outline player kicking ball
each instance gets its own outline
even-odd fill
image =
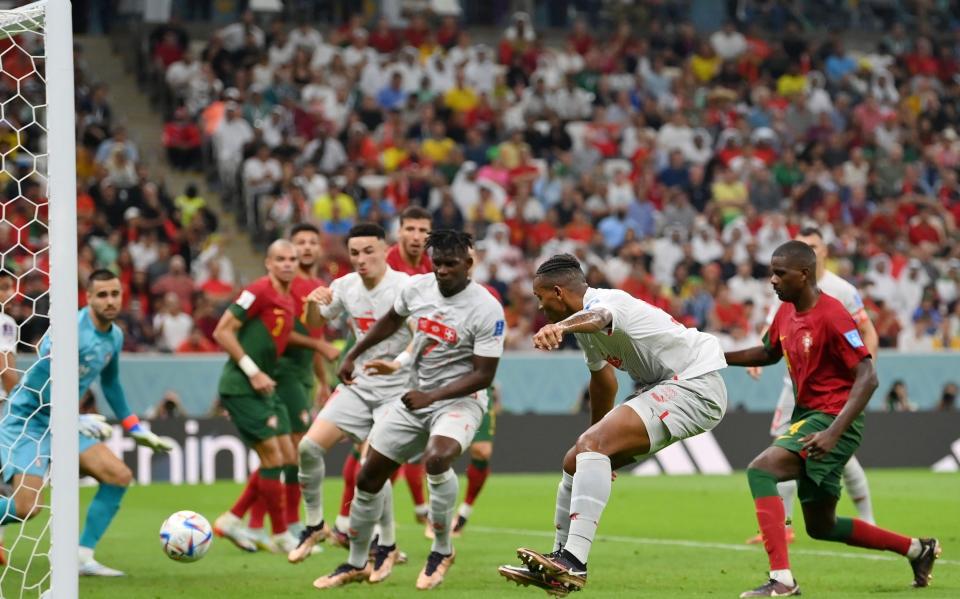
[[[516,553],[526,567],[502,566],[498,573],[519,584],[537,586],[556,596],[583,589],[587,581],[587,561],[600,519],[610,496],[613,471],[634,461],[637,456],[651,455],[673,443],[714,428],[726,412],[727,391],[718,371],[726,366],[718,339],[677,322],[668,314],[622,291],[589,288],[578,260],[573,255],[563,254],[551,257],[537,269],[532,290],[549,322],[534,337],[535,347],[548,351],[560,348],[564,335],[573,333],[583,350],[591,376],[589,386],[592,425],[565,455],[562,479],[558,489],[555,518],[556,534],[552,553],[542,553],[522,547]],[[618,384],[613,368],[623,370],[642,385],[642,389],[613,410]]]
[[[461,232],[443,230],[432,232],[426,245],[432,250],[434,273],[415,276],[401,291],[394,305],[349,352],[339,372],[342,381],[352,384],[355,359],[397,332],[411,318],[418,322],[414,342],[414,387],[389,405],[383,417],[376,421],[370,435],[368,456],[358,475],[357,488],[350,514],[350,556],[347,562],[313,584],[318,588],[329,588],[369,578],[368,549],[374,528],[384,508],[383,486],[400,465],[422,454],[430,492],[429,515],[435,534],[430,553],[415,585],[420,590],[433,589],[442,582],[455,557],[451,536],[451,525],[458,495],[458,479],[452,469],[453,462],[470,444],[487,408],[482,392],[492,384],[503,348],[505,325],[503,308],[483,287],[469,280],[471,237]]]
[[[747,476],[770,565],[769,580],[757,588],[742,593],[740,597],[798,596],[801,591],[789,565],[783,501],[777,493],[777,482],[796,480],[807,532],[814,539],[832,541],[865,548],[893,551],[907,557],[913,570],[915,588],[928,586],[934,564],[942,549],[936,539],[910,538],[875,526],[860,519],[837,517],[836,508],[844,466],[862,442],[863,411],[878,383],[873,362],[853,319],[842,303],[817,289],[817,256],[808,244],[794,240],[779,246],[771,259],[771,284],[782,303],[760,347],[725,354],[728,364],[743,366],[766,366],[785,359],[796,393],[796,404],[789,429],[748,465]]]
[[[290,563],[299,563],[309,557],[312,548],[329,533],[324,521],[323,489],[326,453],[337,443],[349,436],[354,443],[365,442],[374,423],[379,419],[390,402],[404,393],[411,371],[399,363],[396,373],[385,376],[373,376],[365,370],[367,362],[386,359],[392,360],[406,349],[412,337],[409,327],[403,326],[381,343],[356,358],[361,367],[352,372],[352,385],[341,384],[326,403],[299,444],[300,481],[306,506],[307,521],[296,548],[288,553]],[[378,224],[360,223],[350,229],[347,242],[349,258],[355,271],[336,280],[328,287],[319,287],[307,296],[307,324],[313,328],[323,327],[327,321],[343,317],[349,321],[358,340],[363,339],[377,319],[388,313],[409,276],[391,269],[386,263],[385,231]],[[369,582],[380,582],[389,575],[398,556],[395,540],[391,485],[388,480],[383,490],[385,504],[380,521],[380,536],[374,552],[374,562]]]

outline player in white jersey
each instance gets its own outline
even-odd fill
[[[840,301],[854,319],[865,346],[876,361],[879,344],[878,335],[865,309],[860,293],[853,285],[826,269],[828,250],[820,230],[811,227],[802,229],[795,239],[811,246],[817,257],[817,284],[820,290]],[[875,523],[868,482],[863,467],[854,455],[846,464],[843,475],[844,484],[858,511],[859,518],[871,524]],[[789,373],[785,373],[781,392],[771,425],[770,433],[775,438],[786,433],[790,425],[795,403],[794,389]],[[792,543],[794,537],[792,522],[793,505],[797,495],[797,481],[778,482],[778,492],[783,500],[787,523],[787,540]],[[776,300],[768,312],[763,333],[769,328],[780,305]],[[749,545],[763,543],[762,535],[758,534],[746,540]],[[747,371],[755,379],[759,378],[762,368],[754,366]]]
[[[718,371],[727,366],[717,338],[680,324],[668,314],[622,291],[589,288],[577,258],[568,254],[555,255],[539,267],[533,282],[533,292],[549,322],[534,337],[535,347],[548,351],[560,348],[565,334],[573,333],[582,348],[591,376],[589,387],[592,425],[565,455],[562,479],[558,490],[555,519],[556,535],[552,553],[546,554],[522,547],[517,554],[526,567],[502,566],[499,571],[505,578],[526,585],[532,584],[561,595],[580,589],[586,584],[588,556],[602,512],[610,496],[613,470],[633,462],[637,457],[653,454],[671,444],[714,428],[727,410],[727,390]],[[642,388],[613,410],[618,387],[614,368],[627,372]]]
[[[359,474],[350,517],[350,558],[330,575],[319,579],[313,584],[321,589],[369,579],[368,548],[376,521],[383,509],[382,488],[391,475],[404,463],[422,454],[430,493],[430,520],[436,534],[426,563],[416,582],[417,589],[431,589],[441,583],[454,558],[450,527],[458,498],[458,480],[451,467],[454,460],[469,446],[486,410],[485,390],[492,384],[503,348],[505,321],[502,307],[485,288],[469,279],[471,237],[465,233],[443,230],[431,232],[427,245],[431,250],[434,273],[415,276],[401,292],[391,310],[351,350],[340,369],[340,378],[351,383],[354,363],[365,352],[393,334],[410,318],[415,319],[413,388],[392,403],[370,433],[370,450]]]
[[[386,376],[370,376],[362,367],[369,361],[385,358],[391,359],[407,348],[412,336],[408,327],[401,327],[380,344],[358,356],[355,362],[362,365],[353,375],[352,385],[341,384],[330,397],[299,444],[299,477],[307,514],[306,525],[296,548],[288,553],[290,563],[298,563],[308,558],[315,544],[327,536],[323,513],[323,483],[325,476],[325,454],[334,445],[346,437],[357,443],[365,442],[374,423],[379,419],[387,404],[405,391],[411,374],[408,367]],[[330,286],[317,288],[307,296],[307,325],[313,328],[322,326],[328,321],[346,317],[358,340],[363,338],[376,320],[391,309],[402,287],[408,283],[410,276],[390,269],[386,262],[385,232],[378,224],[362,223],[350,228],[347,243],[349,256],[354,272],[335,280]],[[397,556],[392,508],[384,510],[377,553],[378,559],[372,576],[376,582],[388,576]],[[388,481],[385,488],[386,501],[392,504],[392,490]]]
[[[19,372],[16,368],[16,353],[18,342],[18,327],[14,319],[7,312],[7,302],[11,300],[16,291],[16,280],[12,273],[5,269],[0,269],[0,403],[0,418],[5,418],[8,411],[7,397],[19,381]],[[0,565],[6,565],[6,551],[3,546],[5,526],[0,526]]]

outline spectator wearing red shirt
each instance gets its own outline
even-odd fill
[[[151,288],[151,294],[155,296],[163,296],[170,292],[175,294],[181,299],[181,309],[188,314],[191,312],[191,301],[194,288],[194,282],[186,270],[186,264],[182,256],[176,255],[171,258],[169,271],[158,278]]]
[[[153,56],[158,68],[164,71],[172,64],[178,61],[183,57],[184,49],[180,43],[176,32],[172,31],[167,31],[153,49]]]
[[[197,289],[215,305],[223,304],[230,301],[234,296],[234,289],[232,285],[220,279],[220,263],[216,260],[212,260],[207,264],[208,278]]]
[[[432,215],[426,210],[418,206],[409,206],[400,215],[399,242],[388,250],[386,258],[387,263],[392,269],[412,275],[432,273],[433,269],[432,262],[426,252],[426,240],[432,229]]]
[[[386,18],[381,18],[371,33],[368,40],[369,46],[375,49],[382,54],[389,54],[395,51],[399,48],[399,39],[391,29],[389,22]]]
[[[436,33],[436,38],[437,44],[448,50],[456,44],[459,36],[460,30],[456,18],[452,16],[445,16]]]
[[[585,20],[579,19],[574,23],[573,30],[568,39],[572,43],[574,48],[580,55],[585,56],[594,45],[594,39],[590,34]]]
[[[214,353],[220,351],[216,343],[206,338],[200,328],[195,325],[191,331],[189,337],[175,349],[175,353]]]
[[[932,52],[932,46],[929,40],[925,38],[919,38],[916,43],[916,48],[915,52],[907,56],[905,60],[906,66],[911,75],[916,75],[937,76],[939,69],[938,61]]]
[[[189,118],[189,113],[185,107],[180,107],[175,111],[173,120],[166,123],[163,128],[162,141],[167,153],[168,162],[177,170],[194,170],[200,168],[201,162],[201,149],[202,141],[200,129],[196,123]]]

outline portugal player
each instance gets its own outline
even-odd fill
[[[730,365],[759,366],[772,364],[784,358],[793,381],[797,404],[788,430],[749,464],[747,475],[770,566],[769,580],[758,588],[742,593],[741,597],[787,596],[801,593],[789,567],[784,508],[776,489],[778,481],[797,480],[806,529],[810,537],[867,548],[894,551],[907,557],[912,567],[915,587],[927,587],[934,563],[941,550],[938,540],[910,538],[872,525],[862,520],[836,517],[842,470],[861,442],[864,409],[878,383],[873,362],[854,321],[842,303],[818,290],[816,255],[808,244],[794,240],[779,246],[771,259],[771,283],[782,304],[760,347],[725,354]]]
[[[240,519],[259,497],[265,502],[271,521],[274,544],[283,551],[290,551],[297,542],[287,531],[282,478],[284,464],[296,463],[296,455],[290,439],[290,426],[287,410],[276,394],[276,368],[279,357],[286,349],[296,315],[290,288],[297,270],[297,254],[293,244],[286,240],[276,240],[269,246],[265,263],[268,274],[249,285],[223,315],[214,332],[214,338],[229,355],[219,382],[219,392],[223,404],[245,443],[256,451],[261,462],[260,469],[252,475],[243,493],[231,510],[218,517],[214,524],[214,532],[229,539],[242,549],[255,552],[256,547],[245,533]]]

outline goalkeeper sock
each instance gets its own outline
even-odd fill
[[[790,570],[787,543],[785,520],[784,503],[777,491],[777,477],[771,473],[753,468],[747,468],[747,474],[748,482],[754,499],[756,513],[765,549],[767,553],[771,572],[776,572],[780,573],[776,578],[785,584],[794,584]]]
[[[381,515],[384,496],[382,491],[372,493],[357,489],[350,514],[350,552],[348,563],[357,568],[363,568],[368,560],[370,544],[374,529]]]
[[[359,454],[354,451],[347,458],[344,463],[342,474],[344,482],[344,487],[341,499],[340,515],[346,517],[350,516],[351,503],[353,499],[355,490],[357,477],[360,467]]]
[[[128,488],[124,486],[119,486],[101,483],[88,509],[84,529],[80,537],[80,546],[93,549],[106,531],[118,510],[123,496]]]
[[[559,551],[567,542],[570,526],[570,503],[572,491],[573,479],[573,475],[563,471],[561,480],[558,486],[555,516],[555,526],[556,530],[553,551]]]
[[[452,468],[438,475],[430,474],[427,477],[430,492],[429,511],[430,522],[435,536],[431,550],[446,555],[452,554],[451,531],[452,516],[455,510],[459,489],[459,481]]]
[[[243,491],[238,499],[230,511],[233,515],[240,519],[244,517],[256,500],[259,490],[260,470],[258,469],[251,474]]]
[[[301,488],[299,482],[298,465],[286,465],[284,469],[285,508],[286,524],[289,526],[300,522],[300,517]]]
[[[325,475],[325,449],[309,438],[304,436],[299,445],[299,482],[306,509],[306,525],[311,526],[316,526],[323,522],[323,483]]]
[[[259,493],[264,500],[266,507],[271,519],[271,528],[274,535],[283,533],[287,530],[284,512],[284,492],[283,485],[280,479],[283,471],[282,467],[260,469]]]
[[[473,459],[466,471],[468,485],[464,501],[465,504],[472,506],[483,487],[490,472],[489,462],[485,460],[481,460]]]
[[[611,462],[608,456],[595,452],[586,452],[576,455],[576,472],[573,477],[572,494],[570,505],[570,514],[569,537],[564,548],[582,563],[587,565],[589,554],[603,510],[610,497],[612,480]]]

